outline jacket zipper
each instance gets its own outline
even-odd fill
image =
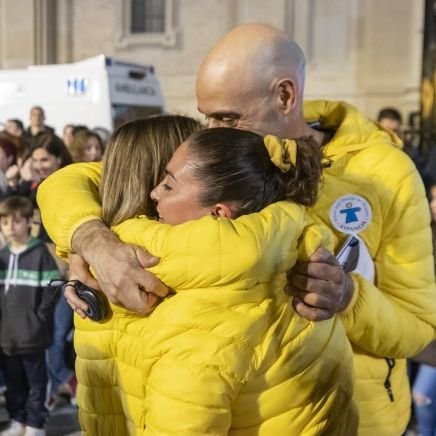
[[[394,396],[392,390],[390,379],[392,372],[393,369],[395,365],[395,359],[387,358],[384,359],[386,360],[388,367],[388,373],[384,383],[384,386],[391,401],[392,403],[394,400]]]

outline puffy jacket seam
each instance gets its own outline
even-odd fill
[[[151,390],[158,394],[170,399],[171,400],[178,403],[187,404],[203,410],[207,410],[219,412],[225,412],[227,409],[223,407],[209,406],[204,405],[200,404],[190,401],[185,398],[183,400],[167,394],[167,393],[162,391],[158,389],[153,385],[149,382],[148,384],[147,382],[147,390]]]
[[[218,373],[226,378],[230,379],[239,383],[246,383],[248,379],[248,376],[241,377],[237,376],[233,371],[226,370],[224,366],[218,365],[203,364],[191,362],[186,360],[182,360],[177,358],[171,358],[172,364],[176,364],[182,366],[186,368],[197,368],[205,372],[214,373]],[[255,350],[251,348],[252,355],[255,355]],[[162,353],[161,357],[164,355]]]

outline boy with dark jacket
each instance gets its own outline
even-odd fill
[[[51,344],[53,331],[53,311],[57,298],[54,288],[46,287],[50,281],[60,276],[55,262],[44,243],[30,236],[33,212],[32,202],[24,197],[14,196],[6,199],[0,203],[0,228],[8,244],[0,252],[0,345],[5,355],[5,369],[7,392],[6,396],[7,406],[11,421],[10,427],[0,434],[10,436],[18,435],[33,436],[44,436],[48,411],[45,406],[48,380],[45,351]]]

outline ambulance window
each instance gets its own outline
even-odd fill
[[[144,106],[122,105],[117,104],[112,106],[112,114],[114,126],[114,129],[125,123],[136,119],[145,118],[151,115],[162,113],[162,107],[149,106],[145,107]]]

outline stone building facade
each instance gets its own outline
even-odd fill
[[[419,110],[424,0],[165,0],[0,0],[0,69],[24,68],[31,64],[64,63],[78,61],[101,53],[131,62],[153,64],[161,81],[168,111],[197,115],[194,88],[196,71],[202,58],[216,40],[235,25],[248,22],[267,22],[284,30],[299,42],[307,56],[306,98],[342,99],[352,103],[373,117],[381,106],[396,105],[406,116],[409,112]]]

